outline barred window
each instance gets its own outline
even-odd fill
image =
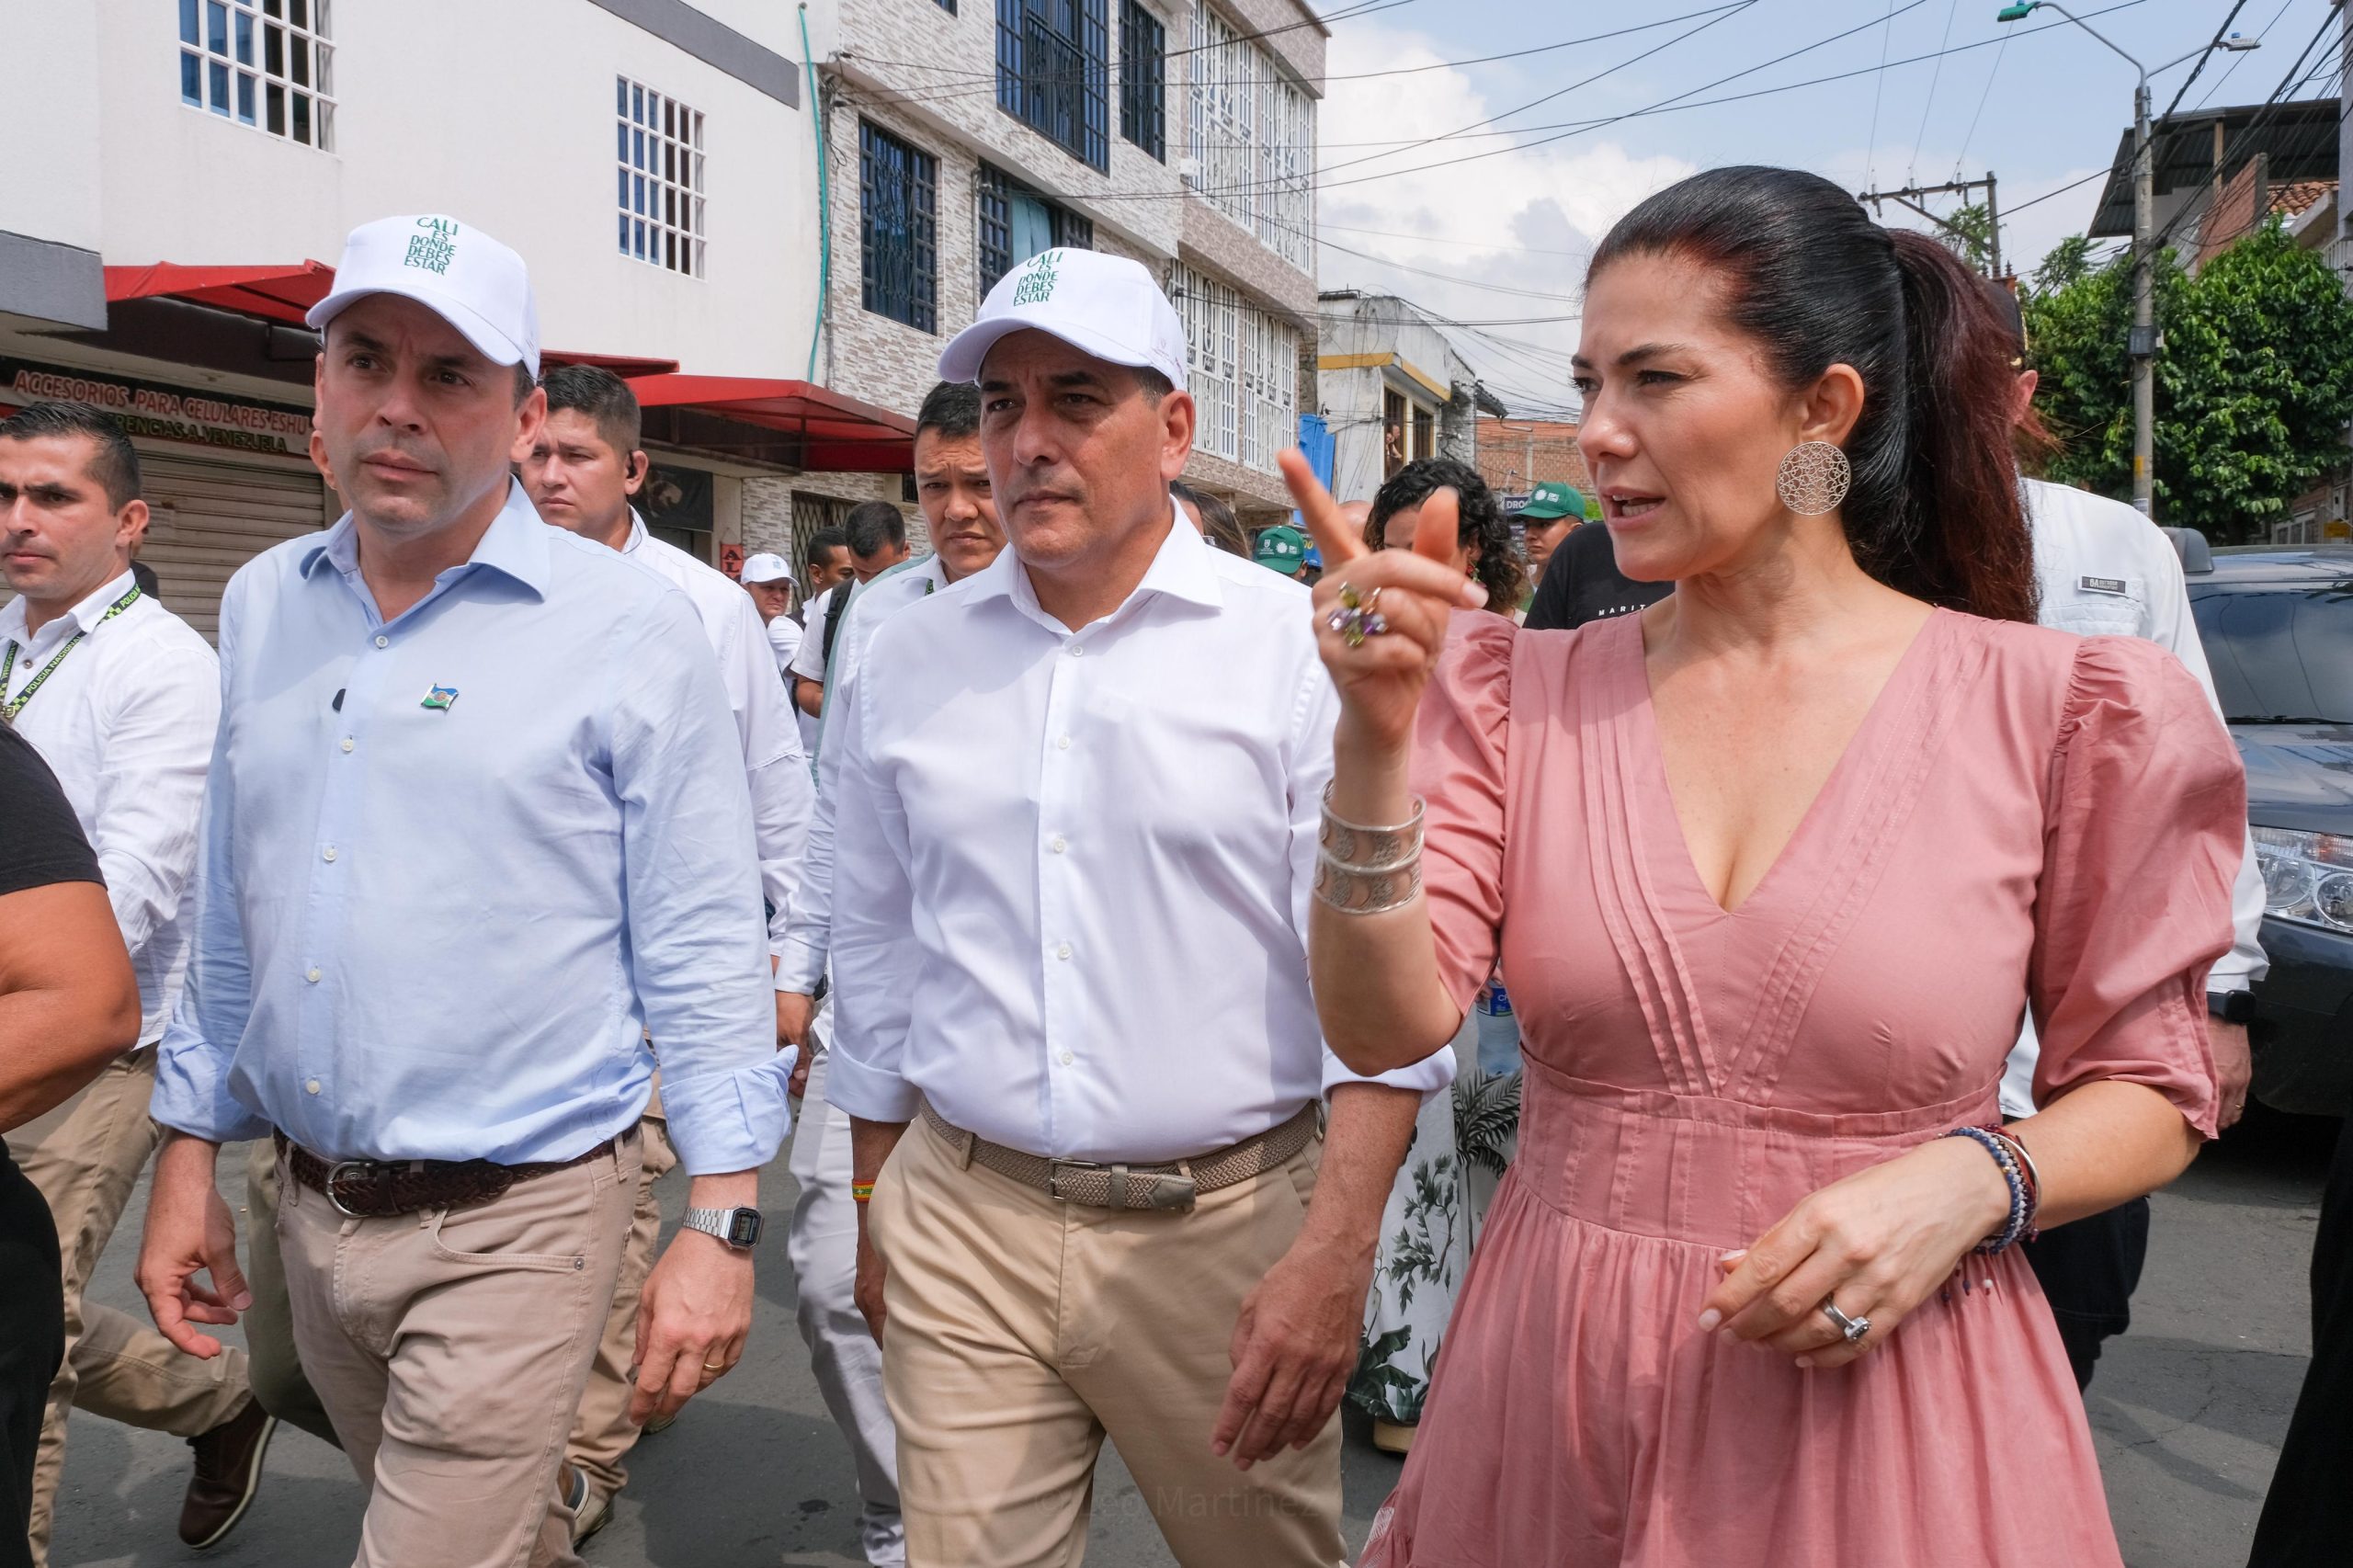
[[[1276,472],[1276,455],[1296,442],[1299,336],[1290,323],[1254,305],[1232,287],[1181,265],[1174,280],[1188,342],[1188,384],[1199,410],[1196,443],[1200,449],[1263,472]]]
[[[705,276],[704,115],[625,77],[617,77],[617,110],[620,249],[622,255],[691,277]]]
[[[937,159],[870,123],[860,120],[860,195],[863,307],[928,333],[937,331]]]
[[[325,152],[334,150],[335,101],[329,0],[178,0],[180,89],[184,104]]]
[[[1108,50],[1106,0],[997,0],[997,96],[999,107],[1098,171],[1108,169]]]
[[[1165,162],[1165,32],[1161,21],[1138,0],[1121,0],[1120,30],[1120,135],[1156,160]]]
[[[982,164],[978,175],[978,288],[982,297],[1013,267],[1049,248],[1094,249],[1093,224],[1087,217],[1036,195],[1014,177],[990,165]]]
[[[1313,268],[1313,183],[1315,133],[1313,100],[1281,74],[1272,56],[1204,5],[1193,13],[1188,149],[1195,164],[1186,181],[1201,196],[1284,259],[1305,271]]]

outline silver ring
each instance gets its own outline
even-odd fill
[[[1835,1302],[1825,1299],[1821,1309],[1839,1330],[1848,1344],[1859,1344],[1870,1332],[1871,1324],[1868,1316],[1849,1317],[1836,1306]]]

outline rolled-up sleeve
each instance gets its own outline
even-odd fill
[[[1306,943],[1313,886],[1319,861],[1323,799],[1334,770],[1333,736],[1340,710],[1336,691],[1320,662],[1312,665],[1303,683],[1300,704],[1301,721],[1294,732],[1290,804],[1293,921],[1303,949]],[[1326,1098],[1336,1085],[1350,1084],[1374,1084],[1428,1094],[1447,1089],[1454,1080],[1456,1064],[1452,1049],[1442,1048],[1417,1062],[1371,1076],[1353,1072],[1321,1040],[1321,1088]]]
[[[236,874],[234,786],[227,762],[232,724],[220,722],[215,732],[199,819],[189,963],[176,1010],[159,1045],[149,1115],[158,1123],[210,1142],[226,1142],[267,1135],[271,1123],[231,1090],[231,1072],[251,1013],[251,973],[241,915]],[[235,642],[242,595],[233,580],[223,601],[218,630],[220,712],[234,714]]]
[[[821,752],[821,767],[839,769],[820,795],[830,797],[833,817],[831,878],[857,893],[832,912],[831,951],[835,984],[835,1028],[827,1067],[826,1098],[853,1117],[881,1122],[908,1122],[921,1107],[920,1095],[903,1074],[902,1066],[919,960],[913,934],[913,901],[904,811],[871,756],[872,720],[881,672],[869,660],[836,694],[844,722]]]
[[[690,1176],[755,1169],[770,1161],[791,1126],[786,1086],[796,1052],[777,1051],[764,953],[767,946],[757,853],[744,756],[721,680],[685,595],[671,592],[635,628],[617,675],[609,713],[613,786],[622,807],[623,872],[636,991],[660,1058],[667,1129]]]

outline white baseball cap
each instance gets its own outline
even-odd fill
[[[362,225],[350,233],[335,275],[335,289],[306,312],[307,324],[321,331],[347,307],[367,296],[387,292],[412,299],[440,315],[484,356],[497,365],[524,364],[535,378],[540,370],[540,343],[535,304],[525,264],[516,252],[484,233],[441,214],[383,218]]]
[[[745,562],[740,574],[740,581],[745,584],[762,584],[791,580],[792,573],[786,561],[775,553],[763,552],[751,555]]]
[[[1027,329],[1041,330],[1096,358],[1114,363],[1157,370],[1176,389],[1185,389],[1187,341],[1177,312],[1144,267],[1134,260],[1081,249],[1056,246],[1031,257],[1002,277],[988,294],[975,321],[953,338],[938,359],[938,374],[950,382],[976,382],[987,351],[1004,335]]]

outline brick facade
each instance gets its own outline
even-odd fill
[[[1476,466],[1490,486],[1501,494],[1523,494],[1537,482],[1566,483],[1591,499],[1594,489],[1590,474],[1576,444],[1578,426],[1571,422],[1514,420],[1483,417],[1478,421]]]

